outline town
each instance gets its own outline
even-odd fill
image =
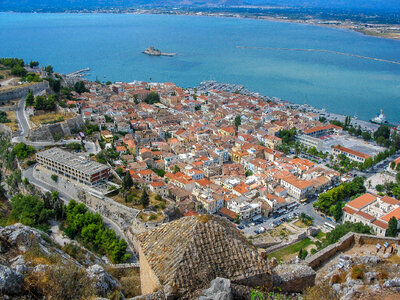
[[[17,170],[7,170],[9,178],[15,178],[18,171],[20,180],[44,192],[54,192],[67,203],[74,199],[102,216],[105,223],[127,242],[125,246],[130,255],[125,262],[143,265],[141,253],[156,251],[148,245],[156,242],[147,233],[179,223],[184,228],[191,226],[184,217],[222,217],[239,231],[265,258],[282,260],[289,263],[297,259],[311,259],[328,245],[329,233],[342,225],[350,229],[330,242],[335,243],[350,231],[351,223],[364,225],[360,234],[369,233],[382,237],[397,237],[400,224],[400,128],[374,124],[339,115],[247,91],[243,86],[205,82],[198,87],[182,88],[170,82],[162,83],[135,81],[130,83],[90,81],[83,79],[78,71],[67,75],[55,73],[51,66],[40,68],[36,62],[25,68],[19,62],[2,59],[1,65],[13,64],[14,76],[8,75],[0,81],[1,131],[9,135],[18,164]],[[9,198],[17,194],[18,181],[8,180],[1,184]],[[142,292],[152,293],[158,288],[142,282]],[[149,254],[147,264],[156,265]],[[52,229],[51,235],[62,235]]]

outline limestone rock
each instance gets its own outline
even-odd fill
[[[12,296],[17,295],[22,295],[24,291],[23,284],[24,279],[23,276],[15,272],[15,271],[8,267],[3,265],[0,265],[0,296],[3,292],[3,294]]]
[[[368,256],[362,256],[358,258],[359,261],[364,264],[369,264],[374,265],[378,264],[381,260],[378,256],[370,255],[366,255]]]
[[[231,288],[231,283],[229,279],[226,279],[217,277],[217,278],[212,281],[211,280],[211,285],[209,289],[204,290],[203,289],[202,296],[198,297],[198,300],[232,300],[233,298]]]
[[[24,225],[17,223],[18,224],[11,225],[0,229],[0,236],[4,239],[6,239],[9,244],[14,247],[16,246],[20,251],[24,252],[35,244],[38,245],[46,246],[47,244],[42,238],[40,231]],[[44,247],[40,247],[45,251]]]
[[[400,287],[400,277],[397,277],[393,278],[386,280],[384,284],[382,285],[385,287]]]
[[[87,269],[88,276],[93,280],[94,280],[94,285],[96,290],[98,294],[102,296],[106,296],[107,294],[108,293],[114,290],[120,286],[120,284],[99,265],[98,266],[97,264],[92,266]]]

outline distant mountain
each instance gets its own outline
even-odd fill
[[[123,8],[139,6],[194,6],[225,7],[243,5],[261,5],[276,6],[310,8],[333,9],[354,9],[358,10],[362,9],[373,10],[400,10],[400,0],[0,0],[0,10],[29,10],[52,9],[56,10],[63,9],[76,9],[113,8]]]

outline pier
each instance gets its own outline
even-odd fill
[[[72,77],[81,76],[84,74],[81,74],[89,71],[90,71],[90,68],[88,67],[68,74],[66,74],[66,77]]]

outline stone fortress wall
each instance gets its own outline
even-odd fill
[[[0,105],[5,105],[9,103],[9,101],[22,98],[22,97],[26,97],[30,90],[34,93],[36,93],[49,88],[49,84],[46,80],[38,83],[32,83],[28,85],[20,87],[15,87],[1,91],[0,89]]]

